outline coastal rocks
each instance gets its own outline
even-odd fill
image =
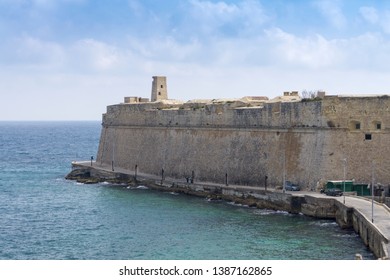
[[[114,184],[123,184],[123,183],[134,186],[138,183],[134,178],[134,177],[126,174],[109,172],[101,171],[100,169],[97,173],[96,169],[83,166],[84,167],[77,167],[73,169],[70,173],[65,176],[65,179],[70,180],[74,180],[79,183],[88,184],[95,184],[103,182],[106,182]]]
[[[97,178],[93,178],[91,177],[91,173],[89,169],[83,169],[74,169],[67,175],[66,175],[65,179],[70,180],[75,180],[80,183],[91,184],[98,183],[99,181],[99,179]]]

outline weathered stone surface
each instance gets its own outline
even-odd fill
[[[90,170],[88,169],[74,169],[68,174],[67,174],[65,178],[71,180],[83,179],[87,179],[91,178]]]
[[[125,183],[131,185],[137,182],[136,181],[133,176],[116,172],[110,172],[102,170],[98,170],[92,167],[82,167],[78,166],[65,176],[65,179],[70,180],[74,180],[80,183],[89,184],[96,184],[100,182],[108,182],[114,184],[121,184]]]
[[[328,180],[343,179],[344,159],[347,159],[346,170],[346,178],[353,179],[357,182],[371,182],[371,171],[366,163],[367,159],[375,160],[377,166],[390,166],[390,158],[385,155],[390,154],[390,100],[389,96],[377,97],[337,97],[329,96],[320,101],[308,102],[267,103],[259,107],[233,107],[231,103],[207,104],[189,109],[180,109],[180,105],[173,105],[150,103],[113,105],[108,107],[103,119],[103,127],[96,161],[109,165],[114,158],[116,166],[131,170],[137,166],[139,171],[157,175],[164,169],[166,176],[177,178],[191,177],[193,171],[197,180],[224,183],[228,174],[229,183],[240,185],[264,186],[266,175],[269,186],[282,185],[284,160],[287,179],[307,189],[316,189]],[[384,184],[390,183],[390,174],[383,168],[377,168],[376,179]],[[371,140],[365,140],[366,135],[371,135]],[[355,125],[359,122],[359,130]]]

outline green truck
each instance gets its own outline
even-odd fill
[[[326,190],[335,189],[339,189],[343,191],[344,192],[355,192],[359,196],[370,196],[371,194],[371,189],[368,184],[360,183],[354,183],[354,181],[348,180],[342,181],[344,180],[337,180],[333,181],[328,181],[326,184]]]

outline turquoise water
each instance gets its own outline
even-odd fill
[[[373,258],[358,236],[352,231],[341,230],[333,220],[316,220],[300,215],[242,207],[224,202],[210,202],[204,199],[169,193],[162,193],[143,188],[130,188],[106,184],[84,185],[63,179],[70,170],[70,163],[74,160],[86,160],[96,155],[100,132],[100,122],[0,122],[0,259],[189,259],[353,259],[356,252],[362,254],[365,259]]]

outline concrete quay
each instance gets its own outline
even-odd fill
[[[80,177],[87,183],[95,183],[101,181],[123,182],[132,185],[146,185],[151,188],[163,191],[176,192],[215,199],[222,199],[254,207],[288,211],[292,213],[301,213],[305,215],[318,218],[335,219],[341,228],[353,228],[378,259],[390,259],[390,210],[386,205],[371,201],[370,199],[354,196],[331,197],[317,192],[307,191],[294,192],[290,191],[284,192],[277,188],[271,187],[245,186],[218,184],[207,182],[189,182],[187,178],[177,179],[143,173],[102,164],[98,162],[85,161],[85,162],[72,162],[72,171],[66,179],[76,179]]]

